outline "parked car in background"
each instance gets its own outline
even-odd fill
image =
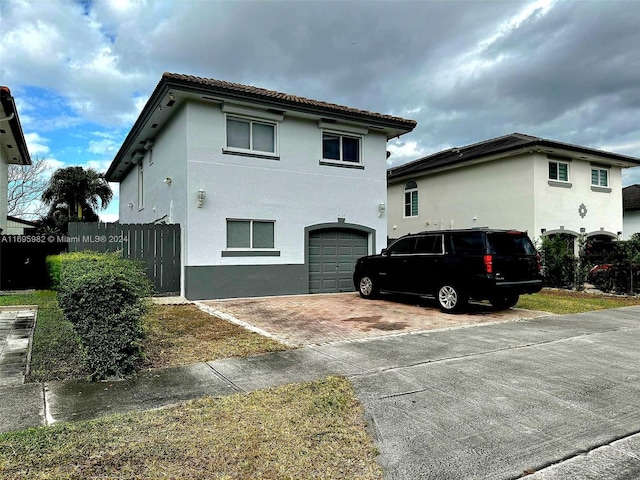
[[[539,292],[542,287],[540,256],[526,233],[514,230],[476,229],[429,231],[404,236],[394,242],[380,254],[363,257],[357,261],[353,277],[355,287],[363,298],[372,298],[382,291],[435,297],[441,309],[446,312],[458,311],[465,307],[469,299],[490,301],[493,306],[500,309],[510,308],[517,303],[520,295]]]

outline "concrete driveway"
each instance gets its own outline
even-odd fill
[[[546,313],[519,309],[495,311],[487,304],[470,304],[469,309],[461,314],[446,314],[440,311],[435,302],[415,297],[384,296],[376,300],[361,299],[357,293],[330,294],[270,297],[204,301],[198,303],[213,314],[254,328],[292,346],[320,345],[340,341],[345,341],[477,324],[522,320],[546,316]]]

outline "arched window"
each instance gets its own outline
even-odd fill
[[[418,216],[418,187],[416,182],[412,180],[405,184],[404,193],[404,217],[414,217]]]

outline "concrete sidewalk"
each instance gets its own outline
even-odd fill
[[[317,379],[330,374],[342,374],[351,379],[381,453],[378,458],[388,479],[439,478],[511,479],[535,472],[534,479],[596,478],[603,479],[640,478],[640,306],[620,309],[434,331],[312,347],[245,358],[224,360],[144,372],[134,379],[115,382],[60,382],[0,387],[0,432],[72,420],[89,419],[116,412],[136,411],[166,406],[207,395],[225,395],[290,383]]]
[[[12,306],[10,307],[0,307],[0,386],[13,385],[19,385],[23,383],[28,368],[33,331],[35,326],[37,310],[37,306]]]

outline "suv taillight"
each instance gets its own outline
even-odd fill
[[[541,258],[540,254],[537,254],[536,257],[536,262],[537,272],[540,273],[541,271]]]
[[[484,256],[484,264],[485,270],[487,274],[492,274],[493,272],[493,260],[492,255],[488,254]]]

